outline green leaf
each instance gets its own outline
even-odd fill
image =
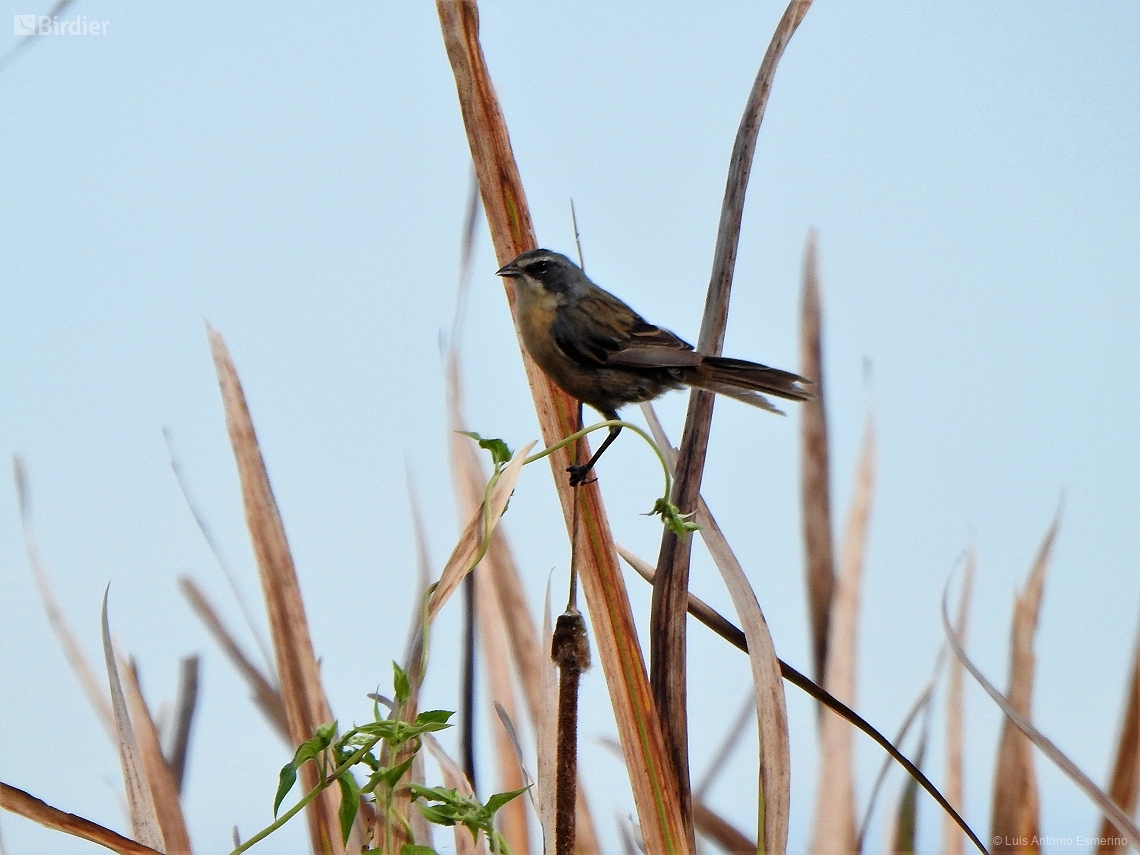
[[[426,846],[410,843],[406,843],[401,846],[400,855],[439,855],[433,848]]]
[[[416,725],[423,723],[435,723],[446,724],[455,713],[453,711],[441,710],[429,710],[419,713],[415,720]]]
[[[527,791],[528,787],[513,791],[496,794],[489,798],[485,806],[492,815],[498,811],[503,806]]]
[[[510,461],[513,455],[511,450],[507,444],[501,439],[496,438],[486,439],[482,437],[476,432],[462,431],[460,433],[476,441],[480,447],[490,452],[496,469]]]
[[[336,779],[341,789],[341,801],[338,813],[340,821],[343,843],[347,844],[360,803],[360,791],[351,771],[346,771]]]
[[[407,673],[397,664],[393,661],[394,677],[394,690],[397,703],[402,704],[407,701],[410,695],[410,683]]]
[[[291,761],[282,768],[279,777],[279,784],[275,798],[273,813],[275,819],[276,819],[279,808],[285,797],[292,788],[296,781],[297,775],[297,768]]]

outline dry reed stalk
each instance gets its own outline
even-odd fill
[[[141,691],[136,663],[119,663],[120,672],[125,676],[124,687],[132,724],[137,740],[147,781],[164,841],[167,855],[189,855],[192,850],[180,801],[177,781],[161,750],[159,734]]]
[[[850,707],[854,705],[858,614],[865,548],[869,522],[876,453],[874,425],[868,414],[857,469],[856,480],[842,548],[840,570],[837,578],[831,607],[828,654],[824,688],[838,700]],[[820,722],[820,761],[812,849],[818,855],[845,855],[854,849],[856,842],[852,732],[847,723],[835,714],[825,711]]]
[[[296,747],[311,737],[317,726],[333,720],[323,689],[294,564],[240,381],[222,336],[207,324],[207,330],[225,410],[227,427],[240,478],[244,509],[263,592],[291,743]],[[344,853],[338,813],[338,793],[331,787],[306,806],[311,845],[317,855]],[[307,763],[300,770],[300,779],[306,792],[319,784],[315,764]]]
[[[122,855],[162,855],[161,851],[137,842],[82,817],[57,809],[19,789],[0,782],[0,808],[24,817],[48,829],[59,831],[95,843]]]
[[[551,659],[557,664],[559,673],[555,790],[555,855],[573,855],[576,849],[576,814],[578,774],[578,710],[580,677],[590,666],[589,642],[585,622],[579,611],[571,604],[556,622],[551,645]]]
[[[687,853],[692,851],[682,818],[677,787],[652,699],[625,587],[613,551],[612,538],[596,484],[571,489],[564,473],[571,460],[565,447],[549,457],[569,534],[576,492],[580,504],[581,539],[579,557],[583,589],[592,619],[597,653],[603,667],[619,734],[629,762],[634,800],[649,851],[656,853]],[[498,260],[504,264],[524,250],[536,246],[533,227],[506,128],[478,40],[478,14],[472,0],[436,0],[446,51],[452,68],[484,208]],[[523,360],[545,444],[552,445],[577,429],[578,403],[553,385],[523,350]],[[513,292],[508,285],[507,296],[513,312]]]
[[[1003,723],[994,777],[993,804],[991,830],[995,852],[1039,853],[1039,797],[1031,743],[1007,718]],[[1046,569],[1060,521],[1059,510],[1045,536],[1029,573],[1024,592],[1016,596],[1011,630],[1009,686],[1006,695],[1011,706],[1026,719],[1030,718],[1035,662],[1033,646],[1044,588]]]
[[[822,350],[822,309],[816,232],[810,230],[805,243],[802,279],[800,353],[800,374],[815,381],[815,397],[801,405],[801,491],[806,583],[813,650],[813,679],[821,685],[825,678],[831,605],[835,580],[830,491],[829,457]]]
[[[653,591],[650,625],[651,683],[677,780],[683,820],[690,847],[694,845],[689,785],[686,668],[687,595],[692,539],[664,531],[657,563],[658,579]],[[710,278],[697,349],[702,354],[719,355],[722,350],[747,185],[758,134],[779,60],[812,0],[791,0],[775,30],[749,95],[731,154]],[[671,500],[684,514],[696,509],[711,426],[714,394],[693,389],[690,395]],[[758,697],[758,708],[764,708],[764,700]]]
[[[950,662],[946,702],[946,764],[944,794],[949,802],[958,810],[962,810],[964,803],[963,769],[964,739],[963,665],[955,656]],[[955,635],[964,642],[967,636],[969,609],[976,566],[976,553],[972,542],[966,552],[964,576],[955,622]],[[964,844],[961,832],[949,817],[944,817],[942,825],[942,850],[945,855],[963,855]]]

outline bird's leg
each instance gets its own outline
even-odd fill
[[[566,468],[570,476],[569,482],[572,487],[576,487],[586,482],[587,477],[602,454],[613,442],[621,431],[621,426],[611,426],[606,438],[586,464],[575,464]],[[579,430],[583,428],[582,411],[582,406],[580,402],[579,409]],[[618,420],[617,412],[604,415],[607,420]]]

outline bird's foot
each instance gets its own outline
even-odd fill
[[[596,478],[588,478],[593,466],[586,464],[575,464],[567,467],[566,470],[569,474],[569,482],[571,487],[577,487],[584,484],[596,481]]]

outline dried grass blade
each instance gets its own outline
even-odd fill
[[[759,813],[758,836],[763,845],[762,852],[781,853],[786,850],[790,805],[790,752],[787,716],[780,666],[766,621],[753,589],[722,531],[702,497],[698,493],[696,518],[702,538],[723,578],[741,622],[747,645],[754,687],[759,738]],[[658,443],[670,464],[674,464],[676,457],[652,406],[643,403],[642,410]],[[686,590],[685,605],[687,614],[690,596]]]
[[[821,684],[825,678],[831,603],[835,580],[830,492],[829,452],[822,353],[822,314],[816,232],[812,230],[808,234],[804,250],[800,342],[800,374],[814,381],[815,397],[801,405],[801,491],[806,583],[812,638],[814,680]]]
[[[596,648],[604,670],[619,733],[630,761],[631,786],[648,847],[655,853],[687,853],[692,850],[682,822],[677,788],[652,700],[628,598],[613,550],[613,543],[596,484],[573,491],[566,482],[565,469],[572,461],[566,448],[549,456],[568,532],[572,524],[573,503],[577,492],[581,515],[580,568],[583,588],[593,623]],[[484,208],[499,262],[507,263],[521,251],[535,246],[534,232],[505,125],[478,40],[478,15],[475,3],[468,0],[436,0],[446,50],[452,68]],[[523,358],[545,444],[554,444],[577,428],[578,403],[555,387],[523,350]],[[514,307],[513,291],[507,287],[508,302]]]
[[[1119,805],[1130,815],[1135,815],[1140,794],[1140,637],[1138,637],[1133,659],[1131,678],[1124,710],[1114,766],[1108,792],[1112,800]],[[1097,855],[1123,852],[1126,845],[1114,832],[1114,827],[1106,817],[1101,825]]]
[[[167,851],[136,735],[130,719],[126,700],[116,662],[116,658],[110,635],[108,615],[109,585],[103,599],[102,610],[102,638],[117,736],[117,746],[122,768],[129,815],[135,839],[149,847],[163,852]]]
[[[226,424],[240,477],[246,520],[258,567],[291,742],[295,747],[311,737],[318,725],[332,721],[332,715],[324,695],[300,589],[287,539],[238,375],[221,334],[206,325],[226,415]],[[342,852],[337,788],[329,788],[305,808],[314,853]],[[313,764],[305,764],[299,772],[306,792],[318,785],[317,772]]]
[[[444,568],[428,605],[428,619],[433,621],[440,609],[455,591],[462,580],[474,567],[486,551],[487,539],[492,537],[494,527],[505,510],[516,483],[526,456],[536,443],[532,442],[516,453],[512,459],[503,469],[497,482],[492,489],[486,509],[481,506],[472,516]],[[484,531],[484,522],[489,522],[491,529]]]
[[[24,817],[46,828],[62,832],[95,843],[122,855],[161,855],[160,851],[137,842],[82,817],[57,809],[19,789],[0,782],[0,808]]]
[[[267,676],[262,673],[243,651],[233,635],[225,625],[204,593],[190,577],[183,576],[178,579],[179,586],[191,607],[227,657],[247,683],[251,691],[255,703],[265,716],[276,734],[288,745],[292,746],[284,703],[280,691]]]
[[[1040,852],[1040,846],[1037,842],[1039,825],[1039,796],[1030,741],[1007,719],[1003,723],[994,778],[992,822],[991,830],[994,839],[1008,842],[996,847],[999,851]],[[1060,521],[1059,509],[1043,540],[1028,577],[1024,593],[1016,596],[1011,630],[1010,677],[1007,695],[1012,708],[1029,720],[1035,667],[1033,644],[1044,587],[1045,573]]]
[[[1048,758],[1099,808],[1121,834],[1127,837],[1131,846],[1140,846],[1140,830],[1126,813],[1062,752],[1024,716],[1015,709],[1010,700],[989,681],[969,658],[954,632],[949,619],[947,602],[949,589],[949,580],[942,600],[941,613],[944,633],[955,655],[1011,722]]]
[[[719,814],[714,811],[699,799],[694,799],[694,823],[697,831],[729,855],[743,855],[743,853],[754,853],[758,851],[757,844]]]
[[[181,794],[185,777],[190,737],[198,697],[200,657],[196,654],[181,658],[179,687],[175,705],[175,711],[169,747],[165,754],[179,792]]]
[[[84,693],[109,737],[114,741],[116,732],[111,706],[66,617],[54,592],[47,569],[40,556],[34,533],[27,473],[21,458],[13,456],[13,466],[25,548],[41,600],[53,631],[69,665],[79,681]]]
[[[842,548],[840,569],[833,596],[829,634],[829,648],[824,689],[849,707],[854,705],[856,656],[860,591],[873,488],[876,452],[874,424],[868,413],[858,462],[855,485]],[[820,767],[813,834],[813,851],[821,855],[839,855],[853,851],[856,843],[852,731],[843,719],[829,711],[824,713],[820,722]]]
[[[692,537],[679,538],[668,529],[663,533],[657,566],[659,576],[652,595],[650,630],[650,681],[678,781],[682,815],[690,846],[694,845],[689,786],[686,667],[687,596]],[[720,355],[723,345],[745,196],[759,129],[762,122],[778,62],[792,36],[810,6],[812,0],[791,0],[778,24],[757,74],[734,142],[720,218],[710,280],[697,350],[702,353]],[[691,391],[673,490],[673,503],[686,513],[696,509],[710,432],[714,396],[706,391]]]
[[[133,662],[119,664],[121,673],[125,675],[124,687],[131,720],[137,740],[145,774],[168,855],[188,855],[192,851],[179,796],[177,782],[162,753],[158,731],[141,692],[136,666]]]
[[[946,704],[946,781],[943,793],[956,810],[961,811],[964,803],[963,766],[964,742],[963,667],[957,656],[950,660]],[[969,609],[976,566],[976,553],[972,543],[966,551],[964,576],[955,621],[955,635],[964,642],[967,636]],[[942,851],[947,855],[963,855],[964,845],[961,831],[950,818],[944,816],[942,833],[943,843]]]

